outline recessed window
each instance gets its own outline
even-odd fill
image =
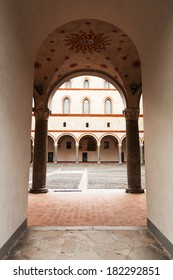
[[[105,83],[104,87],[108,89],[110,88],[110,83],[106,80],[105,79]]]
[[[104,149],[109,149],[109,143],[110,142],[106,141],[104,143]]]
[[[86,79],[84,82],[84,88],[87,89],[89,88],[89,81]]]
[[[89,123],[86,123],[86,127],[89,127]]]
[[[66,149],[71,149],[71,142],[67,141],[66,145]]]
[[[110,98],[106,99],[105,104],[105,114],[111,114],[112,112],[112,104],[110,99],[108,99]]]
[[[71,88],[71,81],[69,80],[67,81],[66,82],[66,88]]]
[[[63,127],[66,127],[66,122],[63,122]]]
[[[85,99],[83,102],[83,114],[89,114],[90,112],[90,105],[88,99]]]
[[[63,113],[65,114],[69,114],[70,112],[70,102],[69,98],[65,98],[63,104]]]
[[[110,127],[110,122],[107,122],[107,127]]]

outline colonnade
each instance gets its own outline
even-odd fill
[[[143,145],[139,143],[139,135],[138,124],[139,110],[132,108],[127,108],[124,110],[124,114],[126,121],[126,133],[127,161],[127,172],[128,186],[126,189],[126,193],[143,193],[144,191],[141,186],[141,163],[143,163]],[[32,187],[30,190],[31,193],[44,193],[48,191],[46,186],[46,182],[47,148],[47,140],[49,109],[47,108],[35,108],[34,111],[36,121],[35,126],[35,143],[34,147],[33,168],[33,180]],[[75,159],[76,163],[79,163],[79,143],[74,144],[76,148]],[[119,155],[119,164],[123,163],[122,162],[122,143],[118,143]],[[100,148],[101,146],[99,142],[97,145],[97,163],[100,163]],[[57,149],[58,145],[56,142],[54,145],[54,162],[57,162]]]

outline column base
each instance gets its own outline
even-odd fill
[[[125,191],[127,193],[136,194],[140,194],[145,192],[143,188],[136,189],[134,188],[135,189],[127,187]]]
[[[33,194],[43,193],[47,193],[48,191],[47,187],[42,187],[38,188],[31,188],[29,191],[29,193],[35,193]]]

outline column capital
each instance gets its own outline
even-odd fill
[[[35,108],[33,109],[35,117],[37,120],[48,120],[50,112],[50,110],[46,107],[42,107],[40,108]]]
[[[139,114],[139,109],[135,108],[125,108],[127,109],[123,110],[123,113],[127,121],[128,120],[138,120]]]
[[[118,147],[121,148],[122,147],[122,143],[118,143]]]
[[[54,143],[54,147],[58,147],[58,143]]]
[[[76,148],[80,147],[79,146],[79,143],[75,143]]]

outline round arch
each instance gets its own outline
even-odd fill
[[[105,134],[99,139],[100,147],[100,162],[119,162],[119,148],[118,143],[119,145],[119,139],[113,134],[111,134],[107,133],[109,134]]]
[[[68,80],[81,76],[95,76],[101,78],[110,82],[118,91],[122,99],[124,108],[128,107],[127,106],[127,97],[123,87],[122,86],[115,78],[111,77],[108,73],[104,73],[103,71],[91,70],[89,72],[87,68],[86,70],[82,69],[84,70],[80,70],[73,72],[71,72],[65,75],[55,82],[52,86],[48,94],[46,101],[48,105],[49,108],[51,108],[51,105],[52,99],[54,95],[58,88]]]
[[[138,51],[134,43],[127,33],[109,21],[95,18],[96,19],[79,19],[70,21],[56,27],[43,41],[36,55],[34,85],[35,91],[34,91],[36,106],[37,108],[41,104],[47,106],[51,100],[55,90],[63,83],[73,77],[85,75],[86,76],[93,75],[101,77],[115,85],[122,97],[125,107],[138,107],[138,101],[141,90],[142,79],[141,76],[141,64]]]
[[[75,162],[76,160],[76,139],[74,135],[70,133],[62,133],[57,139],[57,145],[58,143],[57,150],[57,161],[60,162]]]
[[[97,137],[96,139],[95,135],[86,133],[87,134],[83,134],[79,139],[79,161],[84,162],[97,162],[98,160],[97,154],[98,142]]]

